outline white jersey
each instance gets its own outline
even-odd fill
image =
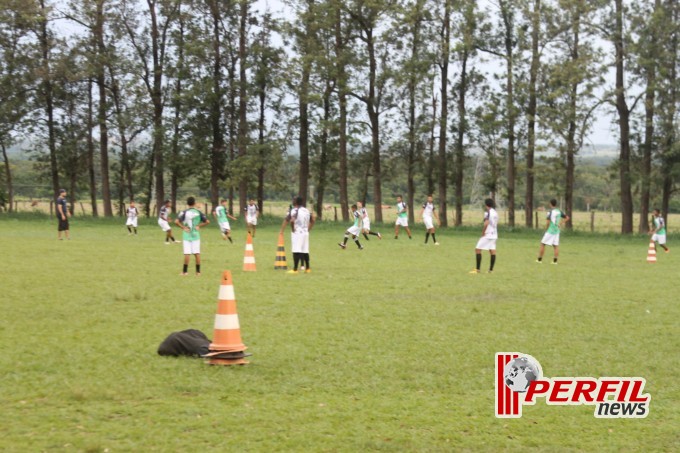
[[[250,205],[250,204],[245,207],[246,216],[250,218],[254,218],[256,217],[259,210],[257,204],[254,204]]]
[[[136,207],[128,207],[127,210],[127,215],[128,219],[132,220],[136,219],[138,215],[138,211]]]
[[[295,231],[294,229],[294,233],[299,233],[301,234],[308,233],[311,220],[311,214],[309,210],[304,207],[296,207],[291,212],[291,219],[293,220]]]
[[[422,205],[422,206],[424,210],[423,213],[423,218],[432,218],[434,213],[435,207],[433,203],[427,202]]]
[[[488,225],[485,231],[484,238],[493,239],[497,239],[498,235],[497,231],[498,221],[499,220],[497,211],[493,208],[490,208],[484,215],[484,219],[485,223],[488,219]]]
[[[370,229],[370,219],[368,215],[368,213],[365,207],[362,207],[362,208],[358,210],[360,217],[362,221],[362,225],[363,229]]]
[[[162,206],[159,212],[159,220],[168,221],[168,214],[169,208],[164,205],[165,206]]]

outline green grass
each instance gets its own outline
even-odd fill
[[[76,450],[81,451],[369,451],[495,451],[505,449],[556,451],[673,451],[680,445],[680,375],[677,298],[678,254],[660,255],[656,266],[645,263],[647,241],[641,237],[564,235],[559,266],[534,264],[541,232],[501,230],[496,274],[470,275],[478,229],[439,231],[440,247],[424,246],[420,226],[414,240],[393,240],[387,225],[383,241],[372,239],[360,253],[350,244],[345,252],[336,247],[344,228],[326,223],[311,233],[313,274],[292,276],[273,270],[278,226],[274,219],[258,231],[255,244],[258,272],[242,273],[244,227],[235,227],[236,246],[223,242],[213,224],[202,233],[203,276],[180,277],[181,245],[163,246],[161,230],[151,221],[142,222],[139,237],[128,237],[121,221],[73,219],[71,241],[56,242],[56,221],[37,218],[0,216],[0,246],[6,256],[0,274],[2,285],[0,419],[0,451]],[[524,408],[521,420],[494,418],[494,353],[519,350],[538,358],[546,376],[644,376],[652,399],[647,419],[595,419],[592,406],[555,407],[540,403]],[[194,327],[211,336],[220,272],[232,269],[244,343],[253,354],[249,366],[212,368],[200,360],[158,357],[155,348],[170,332]]]

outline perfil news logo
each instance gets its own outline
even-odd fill
[[[496,353],[495,414],[497,418],[521,418],[523,405],[535,405],[538,397],[544,397],[547,405],[595,405],[594,414],[595,418],[644,418],[649,414],[651,395],[642,393],[646,382],[644,378],[638,377],[571,377],[549,378],[543,377],[541,365],[533,356],[516,352]]]

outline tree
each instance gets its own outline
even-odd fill
[[[447,213],[447,145],[448,111],[449,107],[448,98],[449,69],[450,53],[452,4],[454,0],[443,0],[444,4],[444,10],[441,22],[439,49],[437,60],[437,64],[440,70],[440,85],[441,107],[439,123],[438,162],[438,183],[439,215],[440,225],[445,228],[448,224]]]

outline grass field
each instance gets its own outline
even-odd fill
[[[680,444],[680,375],[677,285],[680,253],[660,254],[657,265],[646,264],[646,238],[564,234],[559,266],[534,264],[540,232],[501,230],[495,274],[470,275],[479,228],[438,231],[439,247],[423,245],[421,226],[414,239],[393,240],[387,225],[383,241],[371,240],[361,252],[351,245],[343,251],[336,247],[344,228],[326,223],[312,232],[311,274],[291,275],[273,270],[278,222],[260,228],[254,243],[258,272],[242,273],[244,228],[235,228],[236,246],[222,241],[214,224],[202,231],[203,276],[180,277],[181,245],[163,246],[161,230],[151,220],[142,223],[138,237],[129,237],[120,221],[73,219],[71,241],[56,242],[56,221],[28,216],[9,218],[0,216],[0,244],[6,260],[0,271],[2,285],[0,450],[7,451],[393,451],[677,451]],[[494,353],[517,350],[537,357],[546,376],[643,376],[652,397],[650,413],[646,419],[595,419],[592,406],[550,407],[542,401],[524,408],[521,420],[494,418]],[[159,358],[155,348],[170,332],[194,327],[211,336],[220,276],[222,269],[232,270],[244,343],[253,354],[249,366],[212,368],[197,359]],[[669,237],[671,250],[680,238]]]

